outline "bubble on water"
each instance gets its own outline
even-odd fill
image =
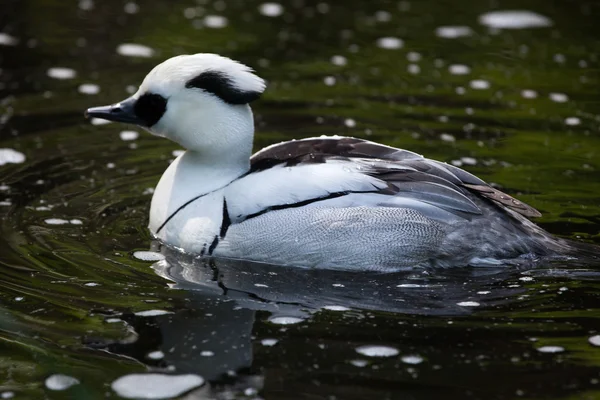
[[[392,18],[392,14],[387,11],[382,10],[375,12],[375,20],[379,22],[389,22]]]
[[[254,286],[257,287],[264,288],[268,288],[269,286],[265,284],[257,283],[255,283]]]
[[[356,360],[351,360],[350,363],[351,364],[354,366],[361,368],[366,366],[368,365],[368,361],[367,360],[359,359],[354,359]]]
[[[70,224],[75,225],[82,225],[83,223],[83,221],[79,219],[71,219],[69,222]]]
[[[555,102],[559,103],[563,103],[568,101],[568,97],[566,94],[562,93],[550,93],[549,96],[550,99]]]
[[[9,46],[13,46],[17,44],[19,40],[15,37],[10,35],[9,34],[0,32],[0,45]]]
[[[127,2],[124,7],[124,11],[129,14],[136,14],[139,10],[139,6],[137,3],[133,2],[129,1],[131,2]]]
[[[326,76],[323,81],[325,85],[330,86],[331,86],[335,85],[336,81],[336,78],[332,76]]]
[[[525,277],[520,277],[519,279],[520,281],[529,282],[534,280],[534,278],[529,276],[523,276]]]
[[[600,346],[600,335],[596,335],[589,337],[588,342],[589,340],[589,343],[595,346]]]
[[[267,338],[268,339],[263,339],[261,340],[261,344],[264,346],[270,347],[275,345],[279,342],[278,341],[277,339]]]
[[[407,283],[403,284],[400,284],[395,287],[402,288],[415,288],[426,287],[427,285],[418,284]]]
[[[547,27],[552,25],[552,22],[549,18],[534,12],[526,10],[503,10],[501,11],[495,11],[482,14],[478,19],[479,23],[490,28],[503,29],[521,29],[528,28]]]
[[[6,200],[0,201],[0,206],[11,206],[12,204],[12,202],[8,199]]]
[[[24,300],[24,297],[20,296],[16,297],[13,299],[17,302],[20,302]]]
[[[470,67],[466,65],[460,64],[451,64],[453,65],[449,65],[448,70],[451,74],[456,75],[466,75],[470,73],[471,71]]]
[[[452,39],[461,37],[472,36],[473,32],[470,27],[466,26],[441,26],[437,28],[435,32],[437,37],[447,38]]]
[[[351,309],[349,308],[344,306],[336,305],[327,305],[322,307],[323,309],[333,311],[340,311],[340,312],[344,311],[348,311]]]
[[[456,138],[452,135],[447,133],[443,133],[439,136],[442,141],[447,142],[455,142],[456,140]]]
[[[403,47],[404,43],[402,39],[395,37],[382,37],[377,40],[377,46],[381,48],[388,49],[399,49]]]
[[[90,123],[95,126],[104,125],[112,123],[112,121],[107,120],[99,118],[91,118]]]
[[[154,360],[158,360],[163,359],[165,355],[164,354],[162,351],[158,350],[157,351],[153,351],[148,353],[146,356],[146,358]]]
[[[121,140],[125,141],[129,141],[136,140],[139,136],[139,132],[130,130],[120,131],[120,136]]]
[[[100,86],[96,84],[88,83],[84,83],[86,84],[81,84],[78,88],[78,92],[83,94],[94,95],[99,93],[100,91]]]
[[[521,96],[524,98],[530,99],[537,98],[537,92],[534,90],[526,89],[521,91]]]
[[[537,348],[537,351],[544,353],[560,353],[565,351],[564,347],[558,346],[552,346],[548,345],[550,346],[544,346]]]
[[[69,221],[64,219],[56,218],[51,218],[43,220],[45,223],[51,225],[62,225],[69,224]]]
[[[471,157],[461,157],[461,162],[466,165],[470,165],[473,166],[477,164],[477,160],[475,158]]]
[[[299,323],[305,321],[301,318],[295,317],[271,317],[273,318],[269,318],[269,322],[280,325],[290,325]]]
[[[144,261],[149,261],[153,262],[162,260],[166,259],[164,255],[160,253],[151,251],[136,251],[133,253],[133,257],[139,260]]]
[[[490,82],[482,79],[476,79],[478,80],[473,80],[470,82],[470,86],[472,89],[481,90],[489,89],[490,87]]]
[[[226,27],[228,24],[228,20],[226,17],[218,15],[208,15],[204,17],[203,21],[203,25],[209,28],[218,29]]]
[[[47,76],[54,79],[64,80],[71,79],[75,78],[77,72],[73,69],[64,67],[52,67],[47,70]]]
[[[422,357],[418,355],[405,355],[401,357],[401,360],[403,363],[415,365],[422,363],[424,361],[423,357]]]
[[[475,301],[464,301],[462,302],[458,302],[457,304],[458,306],[467,307],[476,307],[480,306],[480,303]]]
[[[277,17],[283,14],[284,10],[283,6],[281,4],[272,2],[267,2],[269,3],[264,3],[259,6],[259,11],[262,15],[270,17]]]
[[[569,117],[565,119],[565,124],[571,126],[575,126],[580,125],[581,121],[580,118],[576,117]]]
[[[357,353],[370,357],[390,357],[395,356],[399,354],[399,352],[396,348],[388,346],[374,345],[364,345],[366,346],[361,346],[355,349]]]
[[[125,43],[119,45],[116,50],[118,54],[125,56],[134,57],[141,57],[148,58],[154,56],[154,50],[147,46],[141,44],[129,43]]]
[[[415,62],[419,62],[422,58],[421,54],[417,52],[412,51],[407,53],[406,57],[408,61],[415,63]]]
[[[210,357],[214,356],[215,353],[213,351],[205,350],[200,352],[200,355],[204,357]]]
[[[489,294],[492,292],[490,291],[478,291],[477,294],[483,295],[487,294]]]
[[[87,282],[89,283],[85,283],[84,286],[92,287],[101,286],[99,283],[93,282]]]
[[[334,287],[343,288],[346,286],[344,284],[336,283],[335,283],[331,285]]]
[[[147,317],[161,316],[162,315],[172,314],[172,312],[166,310],[154,309],[153,310],[149,310],[141,311],[135,313],[136,316]]]
[[[343,56],[339,55],[335,55],[331,57],[331,63],[338,66],[345,66],[347,63],[347,58]]]
[[[177,375],[169,375],[157,373],[136,373],[123,376],[112,382],[111,387],[120,397],[131,399],[161,399],[177,397],[191,390],[204,384],[204,380],[201,376],[193,374]]]
[[[62,391],[80,383],[79,380],[73,377],[61,374],[55,374],[48,377],[45,381],[45,385],[49,390],[58,391]]]
[[[419,65],[415,64],[409,64],[407,67],[407,71],[412,74],[419,74],[421,71],[421,69]]]
[[[356,126],[356,121],[353,119],[347,118],[349,119],[345,119],[344,123],[346,127],[352,128]]]
[[[5,399],[12,399],[15,395],[15,393],[11,391],[5,391],[0,393],[0,398]]]

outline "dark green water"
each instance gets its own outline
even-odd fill
[[[347,399],[514,398],[600,399],[600,276],[598,263],[575,262],[536,266],[529,269],[465,270],[387,275],[349,274],[221,262],[206,265],[171,254],[153,265],[132,255],[151,246],[146,226],[151,191],[178,147],[140,131],[136,140],[121,140],[120,132],[133,129],[119,124],[93,125],[82,117],[84,108],[122,100],[156,63],[180,53],[217,52],[253,66],[270,84],[266,94],[254,107],[257,123],[256,149],[280,140],[325,134],[340,134],[368,138],[460,165],[544,212],[538,224],[560,236],[600,244],[600,44],[597,33],[599,3],[580,1],[417,1],[326,2],[296,0],[284,3],[281,16],[261,16],[259,1],[108,1],[4,0],[0,17],[0,238],[0,396],[26,399],[119,398],[110,384],[131,373],[196,374],[208,381],[183,398]],[[481,17],[491,11],[525,9],[546,17],[536,22],[547,26],[500,29],[483,25]],[[46,378],[61,373],[80,382],[59,392]],[[123,43],[143,44],[142,56],[123,55]],[[371,357],[362,346],[385,346],[388,357]],[[147,310],[169,311],[156,316],[144,316]]]

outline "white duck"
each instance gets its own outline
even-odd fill
[[[483,181],[459,168],[422,157],[415,153],[355,138],[325,137],[285,142],[265,148],[252,156],[254,122],[249,103],[259,98],[265,88],[265,82],[248,67],[228,58],[213,54],[194,54],[171,58],[155,67],[132,97],[114,105],[87,109],[87,116],[135,124],[178,143],[188,150],[168,166],[157,186],[151,204],[149,229],[162,242],[205,256],[245,259],[276,264],[330,268],[392,270],[421,266],[441,267],[497,264],[525,256],[553,255],[570,249],[567,243],[548,234],[525,218],[541,216],[535,209],[491,187]]]

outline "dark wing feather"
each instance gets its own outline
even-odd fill
[[[446,208],[471,213],[480,213],[478,207],[465,195],[465,191],[489,200],[500,207],[511,210],[526,217],[540,217],[541,213],[528,205],[490,186],[486,182],[467,172],[454,166],[425,158],[415,153],[356,138],[339,137],[319,138],[289,141],[268,147],[256,153],[251,159],[251,172],[263,170],[279,164],[290,166],[307,163],[322,163],[331,158],[346,159],[358,158],[390,161],[399,166],[411,168],[415,171],[403,171],[392,168],[376,168],[368,173],[379,178],[388,183],[388,189],[381,193],[393,194],[401,192],[410,192],[410,197],[437,205],[443,204]]]

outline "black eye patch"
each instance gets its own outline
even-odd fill
[[[157,123],[161,119],[167,108],[167,99],[158,94],[151,93],[147,93],[140,96],[134,106],[134,112],[138,118],[145,122],[146,126],[150,127]]]
[[[215,71],[206,71],[196,77],[189,80],[186,84],[186,88],[198,88],[215,95],[225,102],[234,105],[246,104],[259,98],[261,94],[260,92],[250,91],[243,91],[234,86],[231,80],[226,74]]]

